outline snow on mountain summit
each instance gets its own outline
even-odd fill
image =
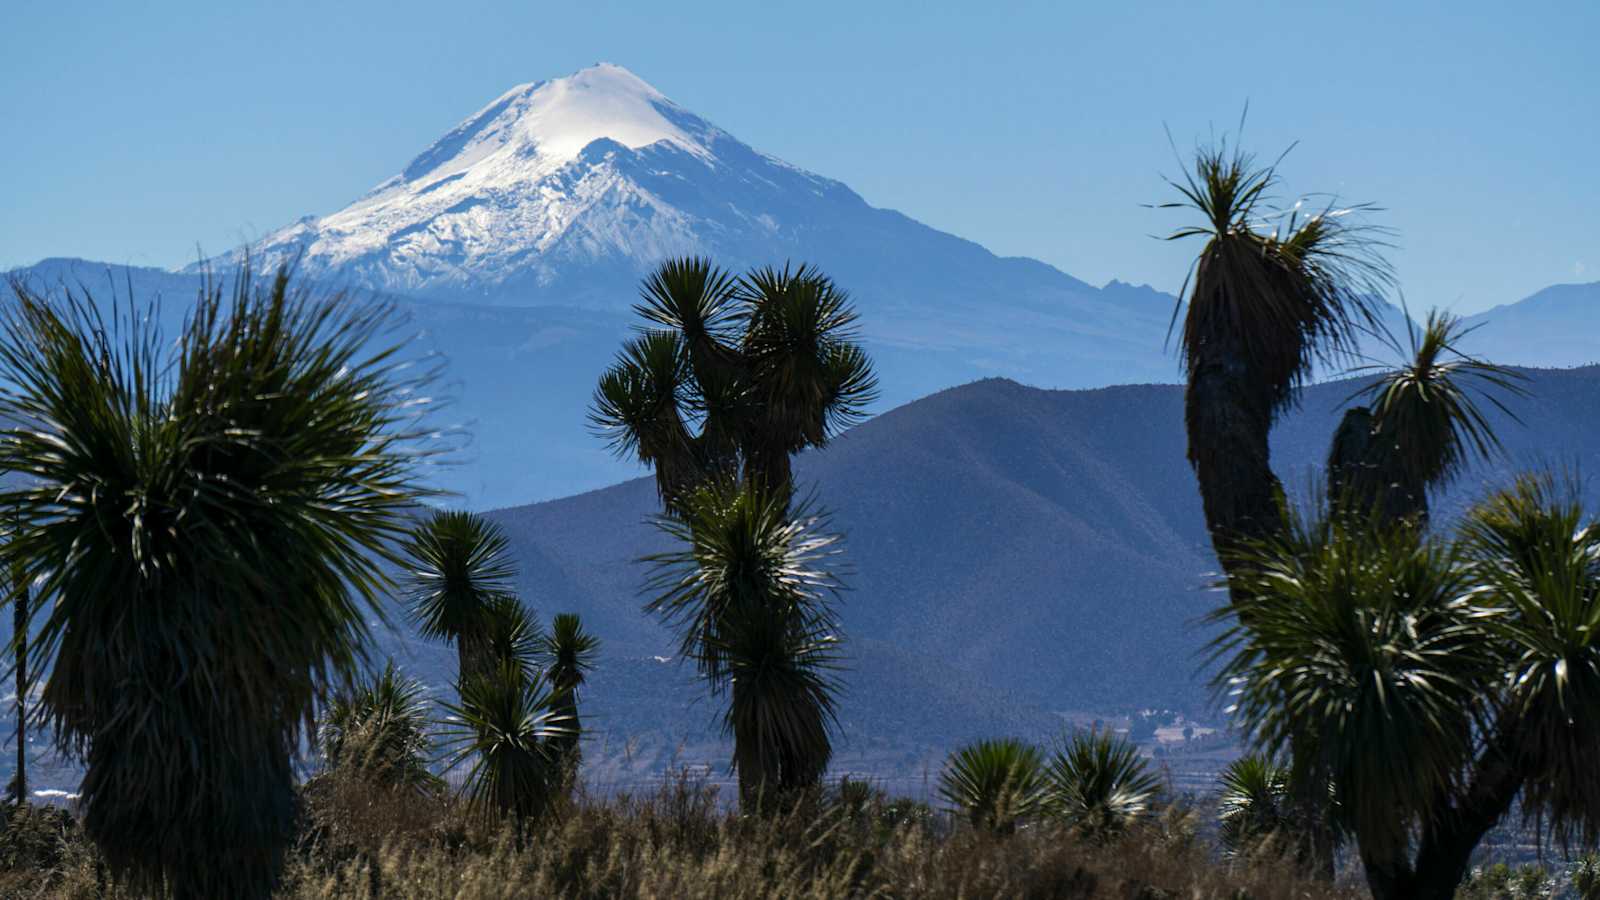
[[[840,184],[808,174],[752,149],[678,105],[624,67],[602,62],[566,77],[514,87],[451,130],[394,175],[348,207],[322,218],[308,217],[275,232],[248,249],[258,262],[269,265],[299,255],[302,272],[371,288],[516,303],[539,302],[563,281],[581,281],[591,293],[595,278],[563,278],[577,269],[610,269],[623,281],[667,254],[732,250],[751,240],[768,241],[785,227],[775,210],[788,197],[855,196]]]
[[[498,165],[487,167],[526,174],[529,161],[546,170],[574,160],[585,147],[597,140],[609,139],[633,150],[666,140],[693,154],[707,159],[711,154],[701,141],[662,115],[662,109],[674,106],[661,93],[628,70],[613,64],[601,63],[564,78],[517,86],[472,116],[414,160],[393,182],[420,185],[424,190],[441,179],[461,174],[493,159]]]

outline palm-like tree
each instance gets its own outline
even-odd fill
[[[731,694],[723,725],[735,741],[734,766],[739,775],[741,800],[747,805],[817,783],[831,757],[830,729],[834,722],[838,636],[832,602],[841,586],[829,566],[837,541],[803,502],[792,514],[786,496],[775,496],[754,485],[713,480],[681,499],[677,515],[659,517],[656,524],[679,544],[679,549],[646,558],[655,567],[650,585],[655,597],[646,607],[680,632],[681,655],[694,660],[716,695]]]
[[[553,617],[550,631],[543,641],[542,654],[548,679],[558,697],[557,704],[566,721],[567,734],[558,739],[559,748],[570,766],[576,766],[581,727],[578,709],[579,692],[598,656],[600,642],[598,638],[584,630],[580,617],[570,612]]]
[[[1600,837],[1600,793],[1589,762],[1600,749],[1600,724],[1590,713],[1600,702],[1600,530],[1585,520],[1572,492],[1546,477],[1524,479],[1473,510],[1457,543],[1429,537],[1408,526],[1353,532],[1341,522],[1297,530],[1309,538],[1259,543],[1244,567],[1249,599],[1231,614],[1233,626],[1222,640],[1221,683],[1232,685],[1241,721],[1263,752],[1276,753],[1297,746],[1316,748],[1315,766],[1334,784],[1334,815],[1355,839],[1375,898],[1450,898],[1483,835],[1518,805],[1565,839]]]
[[[497,524],[477,514],[463,511],[434,511],[417,526],[406,542],[408,606],[422,636],[456,643],[458,654],[458,680],[463,682],[496,668],[495,654],[486,631],[491,622],[491,612],[503,613],[501,625],[513,625],[504,615],[516,615],[510,587],[515,571],[505,534]]]
[[[493,596],[485,605],[478,626],[487,671],[504,664],[509,664],[530,675],[540,673],[544,660],[548,637],[533,612],[515,595],[506,593]]]
[[[1475,395],[1480,394],[1505,415],[1516,418],[1494,391],[1523,396],[1520,374],[1460,352],[1458,343],[1471,331],[1453,314],[1434,310],[1420,330],[1408,323],[1409,355],[1404,365],[1382,370],[1375,380],[1355,394],[1368,402],[1347,412],[1333,440],[1328,459],[1329,499],[1336,511],[1388,520],[1426,521],[1429,491],[1445,487],[1475,459],[1488,459],[1502,447]]]
[[[1199,212],[1203,222],[1174,231],[1169,240],[1201,236],[1206,242],[1181,292],[1187,303],[1181,338],[1181,356],[1189,379],[1184,402],[1189,458],[1199,482],[1207,525],[1225,568],[1231,566],[1230,544],[1272,536],[1281,526],[1281,486],[1270,465],[1268,435],[1279,414],[1291,403],[1316,362],[1336,358],[1353,346],[1359,325],[1372,321],[1372,303],[1390,286],[1390,272],[1380,253],[1382,234],[1356,220],[1363,207],[1336,208],[1330,204],[1305,214],[1298,204],[1283,213],[1268,208],[1279,181],[1275,166],[1258,166],[1253,157],[1224,143],[1197,151],[1192,170],[1173,184],[1183,199],[1162,206]]]
[[[1289,837],[1295,826],[1289,791],[1289,770],[1261,754],[1247,754],[1229,764],[1222,772],[1218,814],[1220,843],[1228,856],[1247,858],[1272,847],[1274,842]]]
[[[328,767],[376,785],[431,794],[442,788],[444,782],[429,769],[432,750],[426,695],[422,683],[399,674],[391,659],[379,675],[336,694],[322,720],[319,741]]]
[[[1103,842],[1122,835],[1131,827],[1151,814],[1161,787],[1160,781],[1131,743],[1110,733],[1097,731],[1089,733],[1076,733],[1055,753],[1048,770],[1049,795],[1048,806],[1052,813],[1080,834],[1094,841]]]
[[[659,495],[670,510],[706,480],[742,478],[775,496],[792,494],[791,455],[807,447],[824,446],[837,432],[859,420],[877,392],[870,360],[855,342],[855,314],[845,293],[815,267],[761,268],[738,279],[701,258],[666,260],[645,280],[638,311],[649,324],[641,335],[625,345],[614,365],[600,377],[590,419],[617,451],[654,468]]]
[[[941,797],[966,816],[975,829],[996,834],[1011,834],[1020,824],[1041,814],[1046,809],[1048,785],[1043,756],[1037,747],[1018,739],[983,739],[952,752],[940,776],[938,790]]]
[[[569,731],[559,704],[559,697],[542,674],[529,671],[511,661],[502,661],[486,672],[475,673],[460,685],[460,702],[443,704],[452,727],[447,731],[447,743],[455,748],[450,768],[470,763],[464,786],[468,801],[483,813],[512,817],[520,833],[524,824],[548,812],[564,780],[558,743]]]
[[[343,296],[315,297],[292,287],[286,269],[262,285],[247,270],[237,273],[230,293],[214,282],[205,285],[175,347],[131,307],[104,318],[86,295],[46,298],[18,283],[0,327],[0,468],[22,475],[20,485],[0,492],[0,504],[20,519],[0,558],[16,585],[33,584],[52,602],[38,606],[30,669],[47,673],[40,708],[65,748],[84,759],[83,822],[116,877],[137,888],[182,897],[268,897],[295,822],[294,758],[328,684],[358,673],[366,618],[380,615],[393,543],[404,534],[405,512],[424,496],[414,485],[412,397],[396,352],[382,343],[391,308]]]

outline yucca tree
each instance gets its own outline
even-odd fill
[[[1429,491],[1445,487],[1475,460],[1489,459],[1502,445],[1476,398],[1480,396],[1515,421],[1516,417],[1496,394],[1525,396],[1519,373],[1462,353],[1458,343],[1471,331],[1454,314],[1433,310],[1420,330],[1408,321],[1409,354],[1404,364],[1381,370],[1370,384],[1355,394],[1367,402],[1346,412],[1332,443],[1327,464],[1329,499],[1336,513],[1398,521],[1426,522]],[[1355,370],[1372,372],[1373,366]]]
[[[512,661],[503,660],[489,670],[472,675],[459,686],[459,703],[443,704],[449,717],[445,743],[454,748],[449,768],[469,765],[463,789],[470,804],[484,814],[509,817],[517,825],[519,837],[528,823],[548,812],[564,780],[559,743],[569,732],[559,705],[559,697],[541,673],[531,672]]]
[[[590,420],[619,453],[653,467],[660,496],[670,510],[705,480],[741,478],[775,496],[792,494],[791,455],[803,449],[823,446],[839,431],[860,420],[877,391],[869,359],[856,342],[855,313],[846,294],[814,266],[760,268],[738,278],[700,257],[664,261],[644,282],[637,310],[648,323],[640,336],[628,342],[597,385]]]
[[[486,672],[504,664],[509,664],[530,675],[543,672],[548,637],[535,614],[515,595],[504,593],[493,596],[483,607],[478,627]]]
[[[657,525],[679,548],[652,557],[651,600],[645,607],[679,632],[681,655],[694,661],[715,696],[729,696],[723,726],[734,739],[734,763],[745,807],[818,783],[832,755],[830,730],[834,726],[838,635],[833,602],[841,586],[829,565],[837,551],[837,536],[825,532],[824,522],[802,502],[792,513],[786,496],[771,494],[757,485],[719,480],[706,483],[681,499],[678,514],[658,517]]]
[[[1105,730],[1087,733],[1075,733],[1054,754],[1047,773],[1049,811],[1079,834],[1093,841],[1104,842],[1120,836],[1134,825],[1152,814],[1162,785],[1133,744]]]
[[[1218,803],[1219,841],[1225,853],[1232,857],[1249,858],[1265,850],[1276,848],[1292,837],[1296,827],[1290,801],[1288,768],[1261,754],[1248,754],[1233,761],[1224,769],[1219,778],[1221,788]]]
[[[515,612],[505,605],[515,572],[506,537],[500,526],[478,514],[462,511],[434,511],[415,527],[405,545],[407,559],[406,602],[422,636],[455,643],[458,654],[458,682],[495,669],[495,655],[486,633],[491,607],[500,602],[500,612]]]
[[[575,767],[578,761],[577,754],[582,731],[578,708],[579,693],[597,659],[600,645],[599,639],[585,630],[578,614],[564,613],[553,617],[550,630],[543,640],[542,651],[547,676],[557,696],[557,706],[565,719],[568,732],[557,741],[558,749],[564,756],[569,767]]]
[[[1001,835],[1013,833],[1019,825],[1042,814],[1046,808],[1048,785],[1043,755],[1036,746],[1015,738],[981,739],[951,753],[940,775],[938,790],[940,797],[965,816],[975,829]]]
[[[1263,542],[1246,559],[1248,597],[1222,642],[1222,681],[1233,689],[1240,720],[1263,752],[1278,753],[1295,746],[1316,748],[1315,765],[1334,785],[1334,815],[1356,840],[1374,898],[1450,898],[1466,873],[1472,852],[1485,833],[1518,807],[1566,840],[1600,837],[1600,793],[1589,762],[1600,746],[1600,590],[1600,530],[1585,520],[1572,490],[1547,477],[1528,477],[1473,510],[1457,543],[1426,536],[1410,526],[1352,531],[1339,522],[1297,530],[1316,539]]]
[[[328,768],[378,786],[432,794],[443,787],[443,781],[430,770],[432,746],[427,698],[422,683],[400,675],[391,659],[379,674],[335,694],[322,720],[319,741]]]
[[[1280,484],[1271,467],[1268,437],[1272,427],[1318,362],[1337,359],[1353,347],[1359,328],[1373,321],[1373,305],[1391,285],[1390,271],[1381,254],[1383,233],[1358,221],[1366,207],[1325,205],[1306,213],[1298,203],[1283,211],[1270,207],[1279,184],[1275,165],[1259,165],[1252,156],[1223,142],[1197,151],[1190,171],[1172,185],[1183,199],[1161,206],[1198,212],[1202,222],[1172,232],[1168,240],[1201,237],[1204,245],[1180,293],[1186,304],[1180,347],[1187,378],[1185,413],[1189,459],[1199,483],[1207,526],[1223,564],[1231,574],[1231,544],[1272,536],[1282,525]]]
[[[292,286],[286,269],[262,284],[246,269],[233,276],[231,291],[208,281],[174,345],[130,304],[106,318],[84,294],[49,299],[18,282],[0,325],[0,465],[21,477],[0,499],[19,519],[0,556],[15,585],[39,586],[30,670],[46,673],[40,708],[63,749],[84,760],[83,823],[116,878],[139,890],[185,898],[269,896],[296,817],[293,760],[328,686],[358,673],[366,619],[381,615],[379,600],[392,586],[384,573],[411,508],[425,496],[414,485],[417,407],[396,348],[384,341],[394,320],[389,306],[340,295],[318,297]]]

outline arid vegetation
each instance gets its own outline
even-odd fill
[[[829,779],[850,647],[840,625],[842,539],[795,479],[792,458],[861,419],[877,388],[848,295],[815,267],[760,268],[736,277],[704,259],[668,260],[643,281],[640,331],[598,381],[590,420],[618,453],[653,469],[667,551],[640,558],[641,614],[662,620],[720,712],[738,792],[730,799],[680,773],[645,795],[606,794],[581,780],[585,684],[603,640],[571,612],[544,621],[514,590],[517,567],[500,526],[477,513],[442,510],[417,470],[430,451],[425,382],[391,339],[387,307],[298,289],[285,269],[264,284],[240,270],[230,291],[208,285],[174,346],[129,306],[105,315],[87,296],[46,297],[20,283],[0,325],[0,464],[9,473],[0,560],[18,622],[13,667],[21,686],[42,673],[32,716],[86,771],[72,811],[29,806],[21,770],[0,847],[0,886],[6,896],[228,898],[732,897],[1401,898],[1596,896],[1600,863],[1586,856],[1570,872],[1476,864],[1486,834],[1515,824],[1567,851],[1600,842],[1600,530],[1561,475],[1528,472],[1450,523],[1432,520],[1428,495],[1500,449],[1481,403],[1507,411],[1524,390],[1517,374],[1458,352],[1459,323],[1436,312],[1394,347],[1407,357],[1366,377],[1330,444],[1323,492],[1296,508],[1271,470],[1270,432],[1319,364],[1344,363],[1394,282],[1366,207],[1273,208],[1278,171],[1222,144],[1199,151],[1173,205],[1202,217],[1172,237],[1204,239],[1181,311],[1187,445],[1228,599],[1213,615],[1217,696],[1253,752],[1225,770],[1212,798],[1179,798],[1127,739],[1103,729],[1064,732],[1048,747],[999,735],[954,749],[938,778],[939,808],[883,794],[867,782]],[[422,636],[454,647],[455,682],[441,698],[368,652],[368,630],[394,598]]]

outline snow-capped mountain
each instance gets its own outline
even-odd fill
[[[931,229],[891,210],[874,208],[844,184],[802,170],[752,148],[671,100],[624,68],[602,63],[564,78],[515,87],[475,113],[362,198],[333,214],[301,220],[262,239],[250,251],[269,264],[299,254],[305,275],[435,300],[521,306],[556,305],[623,312],[634,302],[639,276],[665,256],[706,253],[730,269],[791,260],[819,264],[857,297],[868,338],[910,350],[945,355],[963,371],[960,379],[912,377],[918,387],[939,387],[985,375],[1005,375],[1048,386],[1088,386],[1118,382],[1174,380],[1177,370],[1161,348],[1173,300],[1157,292],[1115,284],[1099,290],[1035,260],[1000,258],[974,243]]]
[[[776,244],[798,248],[797,233],[808,225],[796,207],[859,200],[841,184],[800,171],[755,151],[676,104],[624,68],[602,63],[568,77],[515,87],[474,114],[361,199],[332,215],[302,220],[268,236],[254,250],[270,262],[302,250],[307,274],[336,277],[370,287],[423,295],[471,296],[519,305],[552,300],[568,304],[597,300],[595,277],[611,269],[630,277],[664,256],[696,252],[766,259]]]

